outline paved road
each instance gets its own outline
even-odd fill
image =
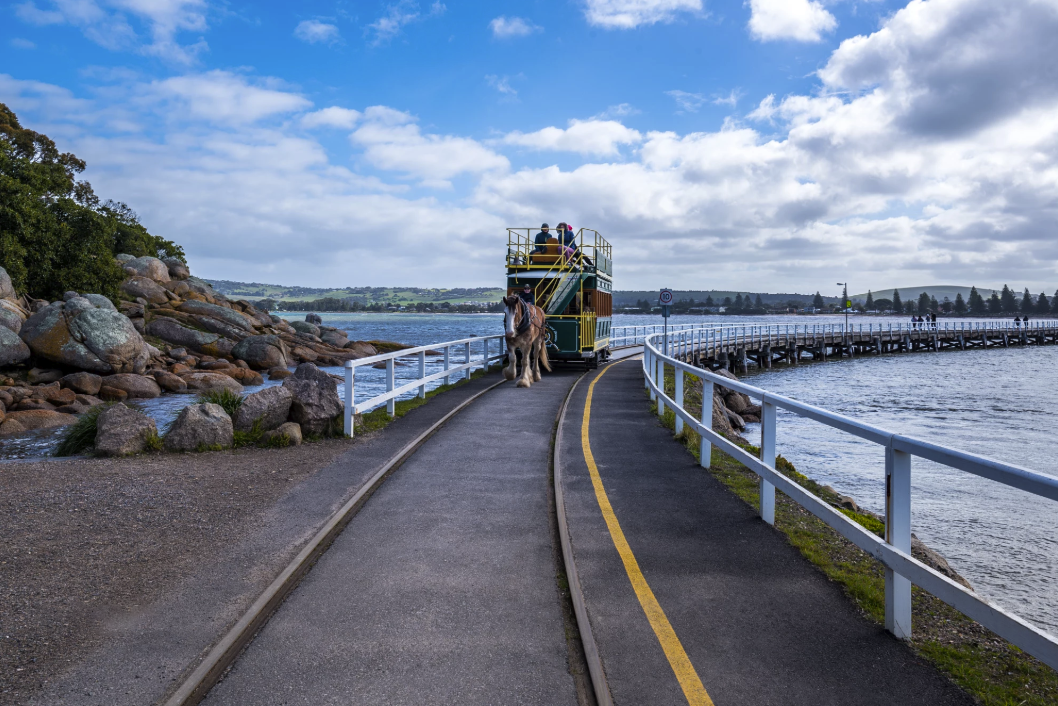
[[[548,515],[548,457],[555,416],[576,375],[557,373],[524,391],[509,384],[493,390],[451,420],[383,484],[250,646],[223,681],[208,696],[206,704],[577,704],[575,685],[569,671],[565,627],[557,589]]]
[[[618,704],[781,704],[973,704],[972,700],[881,628],[862,618],[839,588],[811,566],[786,540],[696,463],[649,412],[638,360],[612,364],[584,378],[573,393],[563,429],[562,471],[567,520],[590,617],[614,700]],[[652,595],[663,614],[649,620],[604,518],[582,447],[582,424],[589,383],[595,379],[589,429],[590,448],[604,491],[643,580],[639,591],[648,605]]]

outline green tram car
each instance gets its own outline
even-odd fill
[[[536,303],[547,314],[548,352],[550,360],[584,363],[589,369],[609,357],[609,342],[612,318],[612,247],[597,231],[583,228],[577,232],[572,253],[553,236],[544,243],[536,243],[537,228],[508,228],[507,277],[507,294],[521,294],[526,284],[532,286]]]

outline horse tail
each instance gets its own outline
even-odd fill
[[[550,372],[553,370],[550,366],[547,349],[548,347],[547,342],[545,337],[541,343],[540,364],[544,367],[546,371]]]

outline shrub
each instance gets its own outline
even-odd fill
[[[256,419],[249,431],[243,431],[235,430],[233,437],[233,448],[237,448],[254,445],[258,443],[263,435],[263,431],[260,427],[260,419]]]
[[[234,419],[235,414],[243,402],[243,398],[241,394],[225,388],[209,390],[200,394],[197,399],[197,403],[211,403],[220,405],[229,416]]]
[[[62,457],[76,455],[87,451],[93,448],[97,430],[97,423],[100,413],[111,405],[100,405],[91,408],[84,413],[77,422],[67,428],[60,442],[55,450],[54,455]]]

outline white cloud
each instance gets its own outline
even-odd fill
[[[510,17],[500,16],[493,19],[489,24],[495,38],[505,38],[526,36],[543,29],[520,17]]]
[[[449,187],[447,180],[459,175],[503,171],[509,168],[509,160],[469,138],[448,135],[422,134],[412,115],[383,106],[373,106],[364,111],[363,123],[351,136],[352,143],[363,148],[365,161],[382,170],[399,172],[409,176],[421,178],[428,186]]]
[[[310,43],[320,43],[331,44],[340,40],[340,32],[336,25],[322,22],[318,20],[304,20],[297,25],[294,31],[294,36],[303,41]]]
[[[703,8],[702,0],[585,0],[585,14],[589,24],[611,29],[627,29],[664,22],[672,22],[682,13],[700,14]]]
[[[823,33],[831,31],[837,27],[836,18],[816,0],[749,0],[751,15],[748,25],[752,36],[760,41],[783,40],[792,40],[804,42],[820,42]]]
[[[272,87],[252,85],[242,76],[223,71],[216,70],[201,74],[179,76],[152,83],[151,94],[159,99],[176,101],[191,117],[214,123],[247,124],[269,117],[298,111],[311,107],[311,102],[297,94]]]
[[[571,120],[567,129],[548,127],[535,132],[527,133],[516,131],[509,133],[502,139],[502,143],[526,147],[537,150],[563,151],[596,156],[611,156],[619,154],[619,146],[637,144],[642,140],[642,136],[638,131],[628,128],[616,121],[605,121],[592,119],[587,121]]]
[[[400,0],[396,3],[387,6],[385,13],[374,22],[368,25],[368,30],[374,34],[373,45],[377,46],[385,43],[401,33],[404,27],[409,24],[430,17],[438,16],[446,12],[446,6],[438,1],[433,2],[428,13],[424,16],[421,11],[419,3],[414,0]]]
[[[744,94],[740,89],[734,89],[727,95],[714,97],[711,103],[714,105],[721,105],[728,106],[732,108],[736,107],[738,102]]]
[[[25,22],[42,25],[67,23],[77,27],[91,40],[110,50],[133,50],[177,64],[189,64],[194,62],[198,54],[207,49],[206,41],[201,38],[193,44],[181,44],[176,37],[183,32],[203,32],[208,28],[206,20],[207,0],[52,0],[46,8],[38,7],[33,0],[15,6],[17,16]],[[129,17],[142,26],[140,33],[129,23]],[[141,37],[141,33],[149,34],[149,40]]]
[[[352,129],[361,117],[361,113],[356,110],[334,106],[306,114],[301,119],[302,126],[310,129],[320,127],[327,127],[347,129]]]
[[[604,120],[638,114],[641,112],[629,103],[623,103],[610,106],[605,110],[594,116],[592,120]]]
[[[701,94],[687,92],[680,90],[670,90],[665,93],[673,98],[682,111],[689,112],[696,112],[706,101],[705,96]]]
[[[512,97],[517,97],[517,90],[510,85],[510,76],[501,76],[490,74],[485,76],[486,81],[488,85],[496,90],[500,93]]]
[[[36,49],[36,44],[32,41],[21,38],[12,38],[10,41],[10,45],[15,48],[22,49]]]

